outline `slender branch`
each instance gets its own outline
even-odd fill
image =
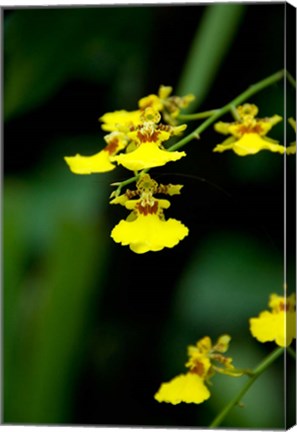
[[[138,173],[135,173],[135,176],[130,178],[126,180],[125,181],[112,183],[111,186],[118,186],[114,194],[116,196],[120,195],[121,191],[122,188],[133,182],[138,180],[140,176],[141,175],[149,171],[149,169],[145,169]]]
[[[182,139],[167,149],[169,151],[174,151],[182,147],[192,140],[195,139],[199,139],[200,133],[207,129],[208,127],[224,114],[250,97],[258,92],[280,80],[284,77],[285,70],[281,70],[251,86],[245,91],[235,98],[230,102],[221,108],[219,109],[208,111],[201,113],[196,114],[197,116],[202,114],[207,115],[213,111],[213,114],[206,119],[203,123],[187,136]],[[117,190],[115,194],[116,196],[120,194],[122,187],[123,187],[137,180],[141,174],[141,173],[150,171],[148,168],[137,175],[126,180],[120,183],[113,184],[115,185],[119,185]]]
[[[292,75],[287,71],[286,72],[286,76],[290,84],[296,89],[296,82]]]
[[[240,120],[240,117],[237,111],[235,106],[233,104],[230,108],[230,109],[235,120],[238,121]]]
[[[177,118],[182,121],[186,121],[197,120],[209,117],[218,111],[217,109],[213,109],[215,110],[211,110],[197,113],[193,114],[179,114]]]
[[[250,377],[239,392],[223,409],[212,422],[209,427],[214,427],[219,426],[226,416],[235,405],[239,404],[239,403],[244,395],[251,386],[264,371],[284,352],[284,348],[277,348],[256,367],[253,371],[253,376]]]
[[[232,109],[232,106],[236,106],[243,102],[250,97],[258,92],[280,80],[284,77],[284,69],[270,76],[249,87],[249,88],[220,109],[216,111],[213,115],[206,120],[191,133],[186,137],[181,140],[167,149],[169,151],[174,151],[182,147],[197,136],[197,134],[199,135],[220,117],[227,112]]]

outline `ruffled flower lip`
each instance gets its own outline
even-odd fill
[[[136,185],[137,189],[133,191],[128,190],[123,194],[112,199],[111,204],[120,204],[124,206],[132,212],[127,219],[119,222],[110,233],[115,242],[122,244],[124,246],[129,246],[132,251],[139,254],[145,253],[149,251],[159,251],[165,248],[172,248],[188,235],[189,229],[179,221],[171,218],[167,221],[164,216],[164,210],[171,206],[168,200],[156,198],[155,195],[160,193],[171,195],[180,194],[182,185],[160,185],[147,174],[141,176]]]
[[[250,329],[252,336],[262,343],[274,341],[278,346],[285,347],[289,346],[296,337],[296,323],[295,300],[295,295],[294,293],[287,297],[279,296],[275,294],[270,295],[269,305],[270,311],[264,311],[260,313],[258,317],[250,319]]]
[[[258,109],[255,105],[245,104],[236,108],[239,120],[229,123],[220,121],[214,125],[216,131],[225,135],[232,135],[223,142],[214,148],[213,152],[223,152],[227,150],[233,150],[237,155],[242,156],[253,155],[262,150],[270,150],[268,151],[284,154],[285,150],[284,146],[278,144],[278,142],[265,136],[275,124],[282,120],[281,116],[277,115],[260,119],[254,117],[258,114]]]
[[[162,384],[154,397],[158,402],[170,403],[174,405],[178,404],[182,402],[200,404],[209,398],[211,394],[205,382],[209,383],[209,379],[213,374],[217,372],[239,377],[243,374],[236,370],[232,364],[232,359],[223,355],[227,350],[231,339],[229,335],[222,335],[213,346],[211,339],[207,336],[198,341],[195,346],[188,346],[188,360],[185,366],[190,370],[185,374],[179,375],[168,382]],[[217,362],[221,364],[221,367],[216,366]]]

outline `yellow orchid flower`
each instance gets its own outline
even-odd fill
[[[113,170],[116,166],[111,163],[112,156],[116,154],[119,151],[125,148],[128,142],[128,141],[124,133],[118,132],[112,132],[104,137],[107,144],[103,150],[96,154],[91,156],[82,156],[78,154],[74,156],[68,156],[64,157],[64,158],[70,169],[73,173],[78,174],[87,174],[107,172]]]
[[[186,127],[186,125],[182,125],[175,127],[167,125],[159,124],[161,116],[157,111],[150,107],[145,109],[141,117],[143,123],[126,134],[130,140],[131,139],[134,145],[127,148],[128,152],[117,155],[111,158],[111,161],[122,165],[129,170],[136,171],[148,168],[162,166],[171,161],[176,161],[187,155],[185,152],[171,152],[163,148],[162,143],[167,140],[172,136],[181,133]]]
[[[158,402],[163,402],[170,403],[174,405],[178,404],[182,402],[199,404],[208,399],[211,395],[209,390],[205,383],[209,381],[209,378],[217,372],[227,374],[231,376],[242,376],[241,372],[236,370],[232,364],[232,359],[223,355],[227,350],[231,339],[229,335],[223,335],[217,340],[216,344],[212,345],[211,339],[207,336],[198,341],[195,346],[188,346],[188,360],[185,366],[190,370],[185,374],[179,375],[168,382],[161,385],[154,397]]]
[[[280,145],[275,141],[265,136],[275,124],[282,120],[282,117],[275,115],[269,118],[257,119],[258,108],[254,105],[249,104],[245,104],[236,108],[237,113],[239,117],[239,120],[231,123],[219,122],[214,125],[215,130],[220,133],[228,135],[231,134],[232,136],[226,139],[223,143],[216,146],[213,151],[216,152],[223,152],[227,150],[233,150],[237,155],[241,156],[252,155],[257,153],[262,150],[268,150],[272,152],[277,152],[283,154],[285,150],[284,146]]]
[[[257,318],[250,318],[250,330],[253,336],[260,342],[275,341],[276,344],[282,347],[290,346],[292,340],[296,338],[296,328],[295,295],[293,292],[289,297],[283,296],[279,296],[276,294],[271,294],[268,306],[272,311],[262,311]]]
[[[286,152],[288,155],[292,154],[296,154],[296,142],[297,141],[293,142],[286,148]],[[293,128],[296,133],[296,122],[293,118],[289,118],[288,121]]]
[[[189,229],[179,221],[174,219],[165,220],[164,214],[163,210],[170,206],[170,201],[163,199],[158,199],[154,197],[154,193],[161,193],[170,195],[179,194],[183,185],[158,185],[148,174],[144,174],[137,182],[137,191],[131,191],[127,190],[124,195],[117,197],[111,201],[111,204],[120,204],[133,211],[128,218],[119,222],[112,230],[111,235],[114,241],[125,246],[129,245],[130,249],[135,253],[142,254],[151,251],[159,251],[165,248],[172,248],[188,235]],[[137,199],[131,199],[136,196],[140,197]]]
[[[164,119],[167,123],[172,125],[176,124],[176,117],[180,114],[180,109],[187,107],[195,98],[194,94],[189,94],[185,96],[181,97],[177,96],[170,96],[173,90],[171,86],[167,86],[161,85],[158,92],[158,95],[152,94],[149,95],[140,99],[138,103],[140,109],[144,109],[150,107],[157,111],[162,112]]]

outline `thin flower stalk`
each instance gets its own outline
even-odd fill
[[[276,349],[270,354],[252,371],[253,373],[252,375],[244,385],[237,395],[232,399],[214,419],[209,426],[211,428],[218,427],[229,413],[233,407],[240,403],[241,399],[252,385],[265,370],[279,357],[284,353],[284,349],[280,347]]]

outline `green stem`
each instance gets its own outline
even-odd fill
[[[231,111],[233,116],[236,121],[240,121],[240,117],[237,111],[235,106],[233,104],[230,108]]]
[[[287,70],[286,72],[286,76],[290,84],[295,88],[296,88],[296,82],[294,78],[292,76]]]
[[[244,385],[240,391],[223,409],[212,422],[209,427],[211,428],[219,426],[226,416],[234,406],[238,404],[244,395],[251,386],[264,371],[284,352],[284,349],[280,347],[275,350],[268,356],[253,370],[253,374]]]
[[[227,112],[232,109],[232,106],[236,106],[243,102],[250,97],[258,92],[280,80],[284,77],[284,70],[281,70],[251,86],[249,88],[220,109],[216,110],[214,114],[206,120],[191,133],[186,137],[181,140],[167,149],[169,151],[174,151],[182,147],[194,138],[198,138],[201,132],[202,132],[206,129],[220,117]]]
[[[129,184],[133,183],[133,182],[138,180],[140,176],[141,175],[149,171],[149,169],[145,169],[140,172],[141,173],[135,174],[135,176],[130,178],[126,180],[125,181],[112,183],[111,186],[118,186],[117,190],[116,191],[115,196],[116,196],[120,195],[121,191],[121,189]]]
[[[219,110],[215,109],[213,110],[211,110],[197,113],[193,114],[181,114],[177,116],[178,120],[185,121],[197,120],[209,117],[216,113]]]
[[[220,109],[213,110],[202,113],[194,114],[195,115],[199,115],[213,112],[213,114],[209,117],[198,127],[191,133],[167,149],[169,151],[174,151],[182,147],[192,140],[195,139],[199,139],[200,133],[207,129],[208,127],[224,114],[250,97],[265,88],[269,86],[282,79],[284,76],[285,71],[281,70],[251,86],[249,88]],[[120,183],[116,192],[116,195],[119,195],[123,187],[137,180],[142,173],[150,171],[147,168],[137,175],[126,180]],[[117,185],[118,183],[114,184]]]

